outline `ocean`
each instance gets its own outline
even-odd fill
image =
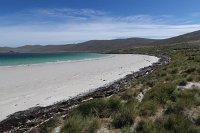
[[[82,60],[88,59],[99,58],[109,56],[105,54],[87,53],[54,53],[48,54],[30,53],[6,53],[4,54],[0,54],[0,66],[7,66],[24,65],[37,64],[51,62],[65,61]]]

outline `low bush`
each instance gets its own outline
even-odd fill
[[[130,127],[124,127],[123,129],[122,127],[121,133],[133,133],[134,132],[132,128]]]
[[[81,115],[85,116],[89,116],[93,115],[95,116],[99,116],[102,111],[103,113],[103,110],[106,110],[108,108],[107,101],[102,99],[93,99],[95,100],[88,101],[84,103],[82,103],[82,104],[78,106],[76,110],[81,113]]]
[[[198,126],[200,126],[200,113],[198,117],[195,121],[195,124]]]
[[[160,76],[163,77],[167,76],[167,73],[166,72],[162,72],[161,71]]]
[[[170,72],[170,74],[174,74],[178,73],[178,69],[177,68],[173,68]]]
[[[139,122],[135,130],[136,132],[137,133],[165,133],[163,129],[161,128],[159,124],[155,124],[154,122],[150,121],[145,121],[143,120]]]
[[[135,113],[133,109],[128,107],[124,107],[120,110],[115,114],[114,114],[112,118],[113,118],[112,125],[116,128],[120,128],[129,126],[133,124],[134,122],[135,117]]]
[[[172,115],[168,116],[162,117],[153,122],[154,121],[148,121],[144,120],[140,122],[136,128],[136,133],[197,133],[199,132],[199,128],[193,125],[191,121],[183,117],[185,116],[182,115]]]
[[[188,76],[187,79],[188,82],[190,82],[194,80],[193,76]]]
[[[161,104],[165,104],[166,102],[166,101],[174,99],[173,94],[174,90],[176,89],[176,85],[171,83],[168,83],[164,84],[160,83],[147,93],[144,99],[145,100],[152,100],[156,102],[159,102]]]
[[[171,116],[162,119],[157,122],[158,123],[160,123],[167,132],[180,133],[198,133],[198,129],[194,126],[193,125],[191,121],[183,117],[185,116],[181,115],[169,115]]]
[[[111,98],[107,100],[103,99],[96,99],[83,103],[77,107],[76,112],[79,112],[81,115],[86,116],[90,116],[92,115],[97,116],[102,118],[103,117],[108,117],[114,112],[119,110],[121,106],[122,105],[120,100],[119,97],[115,96],[112,96]]]
[[[198,63],[200,62],[200,57],[195,57],[194,61]]]
[[[174,103],[171,102],[167,104],[167,108],[165,112],[165,114],[169,114],[167,115],[172,114],[177,114],[182,113],[183,110],[185,106],[184,106],[183,102],[180,102]]]
[[[179,86],[186,86],[187,85],[187,81],[183,80],[179,82]]]
[[[62,133],[94,133],[99,127],[99,123],[97,118],[93,117],[84,117],[79,114],[75,115],[74,115],[68,118],[64,123],[61,130]]]
[[[156,102],[151,100],[149,101],[145,101],[140,104],[139,105],[139,115],[142,116],[151,116],[155,114],[159,106],[160,105]]]
[[[112,110],[112,111],[116,111],[120,109],[121,105],[122,107],[121,101],[119,97],[114,95],[114,96],[111,97],[107,102],[107,104],[108,108]]]
[[[146,86],[153,87],[156,83],[156,81],[154,80],[150,80],[146,82]]]
[[[189,68],[184,72],[188,74],[189,74],[195,71],[197,69],[193,67],[190,68]]]

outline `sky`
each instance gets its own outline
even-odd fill
[[[103,40],[135,37],[160,39],[167,38],[179,35],[198,30],[200,30],[200,0],[125,0],[0,0],[0,47],[8,46],[11,47],[16,47],[24,45],[38,45],[61,44],[66,44],[77,43],[90,40]]]

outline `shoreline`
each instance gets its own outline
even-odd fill
[[[167,57],[161,57],[158,62],[152,64],[152,65],[142,68],[138,69],[140,70],[136,72],[134,72],[131,74],[127,74],[126,76],[114,81],[107,84],[104,86],[96,88],[98,89],[89,90],[86,92],[82,92],[81,94],[77,95],[74,97],[67,100],[56,103],[56,104],[45,107],[34,107],[28,110],[17,112],[11,115],[6,119],[0,122],[0,128],[3,124],[4,129],[9,129],[11,125],[15,127],[16,127],[16,124],[20,121],[24,121],[22,122],[23,124],[21,125],[26,125],[26,122],[24,122],[31,119],[34,120],[30,117],[32,117],[35,119],[42,116],[42,114],[49,114],[50,112],[51,116],[53,111],[53,114],[57,114],[58,112],[62,112],[61,114],[67,111],[68,112],[70,107],[71,107],[80,103],[81,102],[91,98],[95,98],[104,97],[111,95],[120,91],[123,91],[119,88],[123,88],[128,86],[133,83],[139,78],[146,75],[156,69],[160,66],[169,62],[171,58]],[[37,123],[40,123],[45,120],[43,119]],[[63,108],[67,108],[68,109],[63,109]],[[49,115],[49,117],[47,116],[49,119],[50,117]]]

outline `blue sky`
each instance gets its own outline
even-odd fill
[[[10,46],[14,47],[24,45],[35,45],[40,44],[44,45],[51,44],[59,44],[76,43],[91,40],[123,38],[136,37],[159,38],[166,38],[198,30],[200,30],[200,7],[199,9],[200,1],[198,0],[122,0],[0,0],[0,46]]]

